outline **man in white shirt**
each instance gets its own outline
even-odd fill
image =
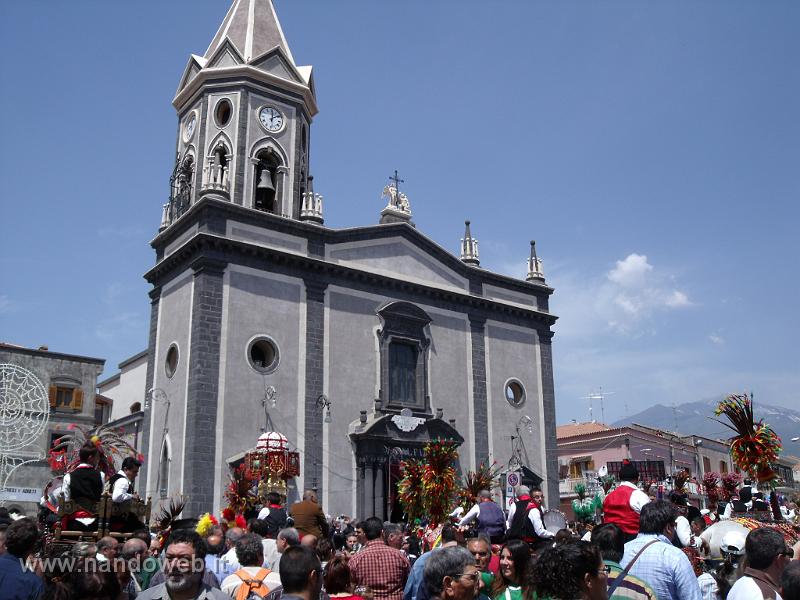
[[[618,474],[620,481],[616,488],[607,495],[603,502],[604,523],[613,523],[622,529],[626,541],[634,540],[639,531],[639,518],[642,508],[650,502],[650,498],[638,486],[639,476],[638,469],[630,460],[624,459]]]
[[[238,561],[242,567],[234,573],[225,578],[221,585],[221,591],[235,598],[241,585],[249,585],[250,593],[254,592],[265,598],[280,598],[282,589],[279,573],[275,572],[263,567],[264,559],[262,541],[259,535],[252,533],[244,534],[236,543],[235,548]]]
[[[779,593],[781,576],[786,566],[792,561],[792,549],[788,548],[782,535],[774,530],[764,527],[750,531],[745,542],[746,564],[744,575],[732,587],[727,597],[728,600],[765,600],[769,599],[782,600]]]
[[[508,539],[521,539],[529,543],[535,543],[541,540],[552,539],[556,535],[544,528],[543,519],[543,509],[544,495],[540,488],[535,488],[531,491],[527,486],[520,485],[516,490],[517,501],[510,507],[506,523]],[[518,510],[528,518],[517,516]]]
[[[492,543],[501,543],[504,541],[506,525],[502,509],[493,501],[489,490],[481,490],[478,495],[478,501],[458,523],[458,527],[466,527],[468,524],[477,519],[477,525],[476,529],[479,534],[482,533],[488,536]]]
[[[675,522],[675,531],[677,539],[682,547],[693,547],[699,549],[704,548],[708,549],[708,544],[701,539],[700,536],[694,536],[687,515],[688,500],[681,494],[673,492],[670,498],[671,502],[676,506],[677,516]]]
[[[134,481],[139,471],[141,463],[133,457],[126,457],[122,463],[120,471],[110,478],[108,486],[111,491],[112,502],[116,504],[121,504],[134,499],[139,500],[139,496],[134,492]],[[117,531],[132,531],[146,526],[137,518],[135,514],[129,512],[111,519],[111,529]]]
[[[134,481],[140,469],[141,463],[133,457],[126,457],[122,463],[120,471],[110,478],[109,483],[112,494],[112,501],[116,503],[121,503],[139,497],[134,491]]]

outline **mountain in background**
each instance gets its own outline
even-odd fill
[[[733,435],[733,431],[708,417],[714,417],[714,412],[719,400],[711,399],[680,404],[673,407],[659,404],[615,422],[611,426],[620,426],[635,423],[668,431],[674,431],[686,435],[694,434],[714,439],[725,439]],[[781,437],[783,444],[783,454],[800,455],[800,442],[792,442],[791,438],[800,436],[800,412],[791,409],[764,404],[756,400],[754,404],[755,420],[762,419]],[[721,415],[720,420],[726,421],[725,417]]]

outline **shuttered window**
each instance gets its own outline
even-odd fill
[[[70,410],[81,411],[83,403],[83,391],[81,388],[56,385],[51,385],[49,389],[49,399],[51,408],[57,410]]]

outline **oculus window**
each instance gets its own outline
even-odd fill
[[[271,338],[265,337],[259,337],[251,341],[248,350],[248,358],[251,366],[260,373],[264,374],[273,372],[277,368],[279,361],[279,353],[277,345]]]

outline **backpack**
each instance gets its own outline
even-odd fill
[[[256,575],[251,577],[250,573],[245,569],[240,569],[233,574],[243,581],[237,589],[234,600],[262,600],[276,598],[280,598],[280,590],[273,591],[264,583],[264,579],[272,572],[269,569],[261,568]],[[278,591],[277,595],[273,592]]]

